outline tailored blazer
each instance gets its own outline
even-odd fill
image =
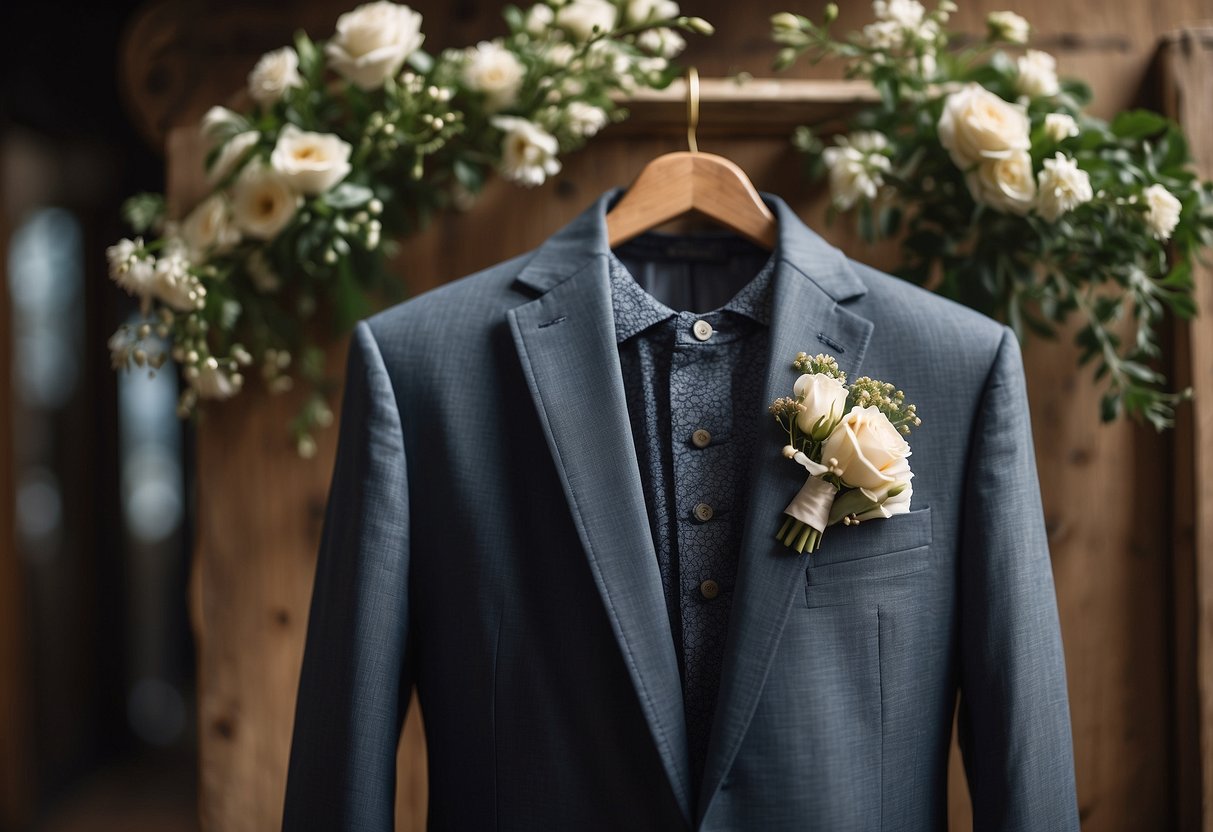
[[[1066,832],[1079,829],[1064,659],[1019,346],[1010,328],[952,301],[849,259],[806,226],[782,198],[760,192],[779,224],[763,406],[750,415],[770,439],[755,452],[720,687],[702,784],[692,789],[681,683],[626,405],[610,301],[605,214],[624,190],[612,187],[537,247],[358,321],[349,346],[336,461],[323,526],[295,716],[283,829],[373,832],[392,829],[398,737],[414,685],[423,711],[428,753],[428,825],[436,830],[945,830],[948,751],[955,710],[977,831]],[[923,423],[911,435],[914,492],[909,513],[826,530],[820,550],[799,555],[776,540],[784,509],[808,474],[779,453],[786,439],[765,405],[791,392],[799,351],[832,353],[851,380],[863,375],[894,382],[917,406]]]

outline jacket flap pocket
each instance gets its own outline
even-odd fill
[[[925,506],[888,518],[869,519],[854,526],[836,524],[825,531],[820,549],[810,555],[806,573],[809,584],[856,577],[889,577],[919,570],[928,565],[933,534],[930,506]]]

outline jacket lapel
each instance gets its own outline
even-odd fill
[[[609,199],[623,191],[619,187],[606,193],[541,246],[517,278],[542,292],[538,298],[508,311],[507,316],[519,357],[576,527],[652,735],[688,826],[691,821],[691,781],[681,682],[626,404],[611,302],[604,217]]]
[[[705,815],[738,750],[754,712],[791,607],[804,586],[807,556],[786,548],[775,538],[783,510],[804,482],[806,471],[780,457],[781,431],[766,408],[777,397],[790,395],[797,373],[790,367],[797,352],[833,354],[851,381],[860,371],[874,323],[838,303],[866,292],[866,285],[855,275],[844,255],[811,231],[781,199],[762,194],[778,211],[781,253],[774,279],[768,365],[761,407],[752,417],[759,423],[758,441],[750,472],[748,499],[737,577],[711,739],[697,803],[697,823]]]

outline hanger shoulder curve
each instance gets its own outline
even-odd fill
[[[661,155],[648,163],[606,217],[609,244],[613,247],[647,230],[691,211],[696,211],[728,227],[767,249],[773,249],[777,239],[777,220],[741,168],[725,157],[710,153],[679,151]]]

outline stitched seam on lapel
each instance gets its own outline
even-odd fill
[[[553,443],[549,443],[559,463],[558,467],[562,486],[569,497],[575,512],[575,520],[581,540],[588,550],[594,565],[596,579],[608,599],[607,612],[616,631],[622,635],[625,631],[617,615],[616,605],[608,584],[602,577],[597,553],[593,548],[582,517],[582,510],[576,496],[567,479],[564,462],[559,447]],[[629,670],[638,681],[649,708],[654,713],[659,712],[655,701],[649,690],[647,682],[636,663],[629,640],[625,637],[618,639],[623,646]],[[531,384],[534,385],[529,347],[515,316],[513,325],[519,336],[518,340],[525,356],[527,365],[524,369]],[[664,725],[660,720],[656,720],[662,752],[668,759],[675,760],[675,753],[666,733]],[[542,411],[542,418],[550,433],[551,425],[546,398],[541,394],[538,398]],[[687,790],[688,800],[692,798],[689,783],[681,784]],[[695,820],[691,812],[691,824]],[[686,810],[690,811],[689,802]]]

